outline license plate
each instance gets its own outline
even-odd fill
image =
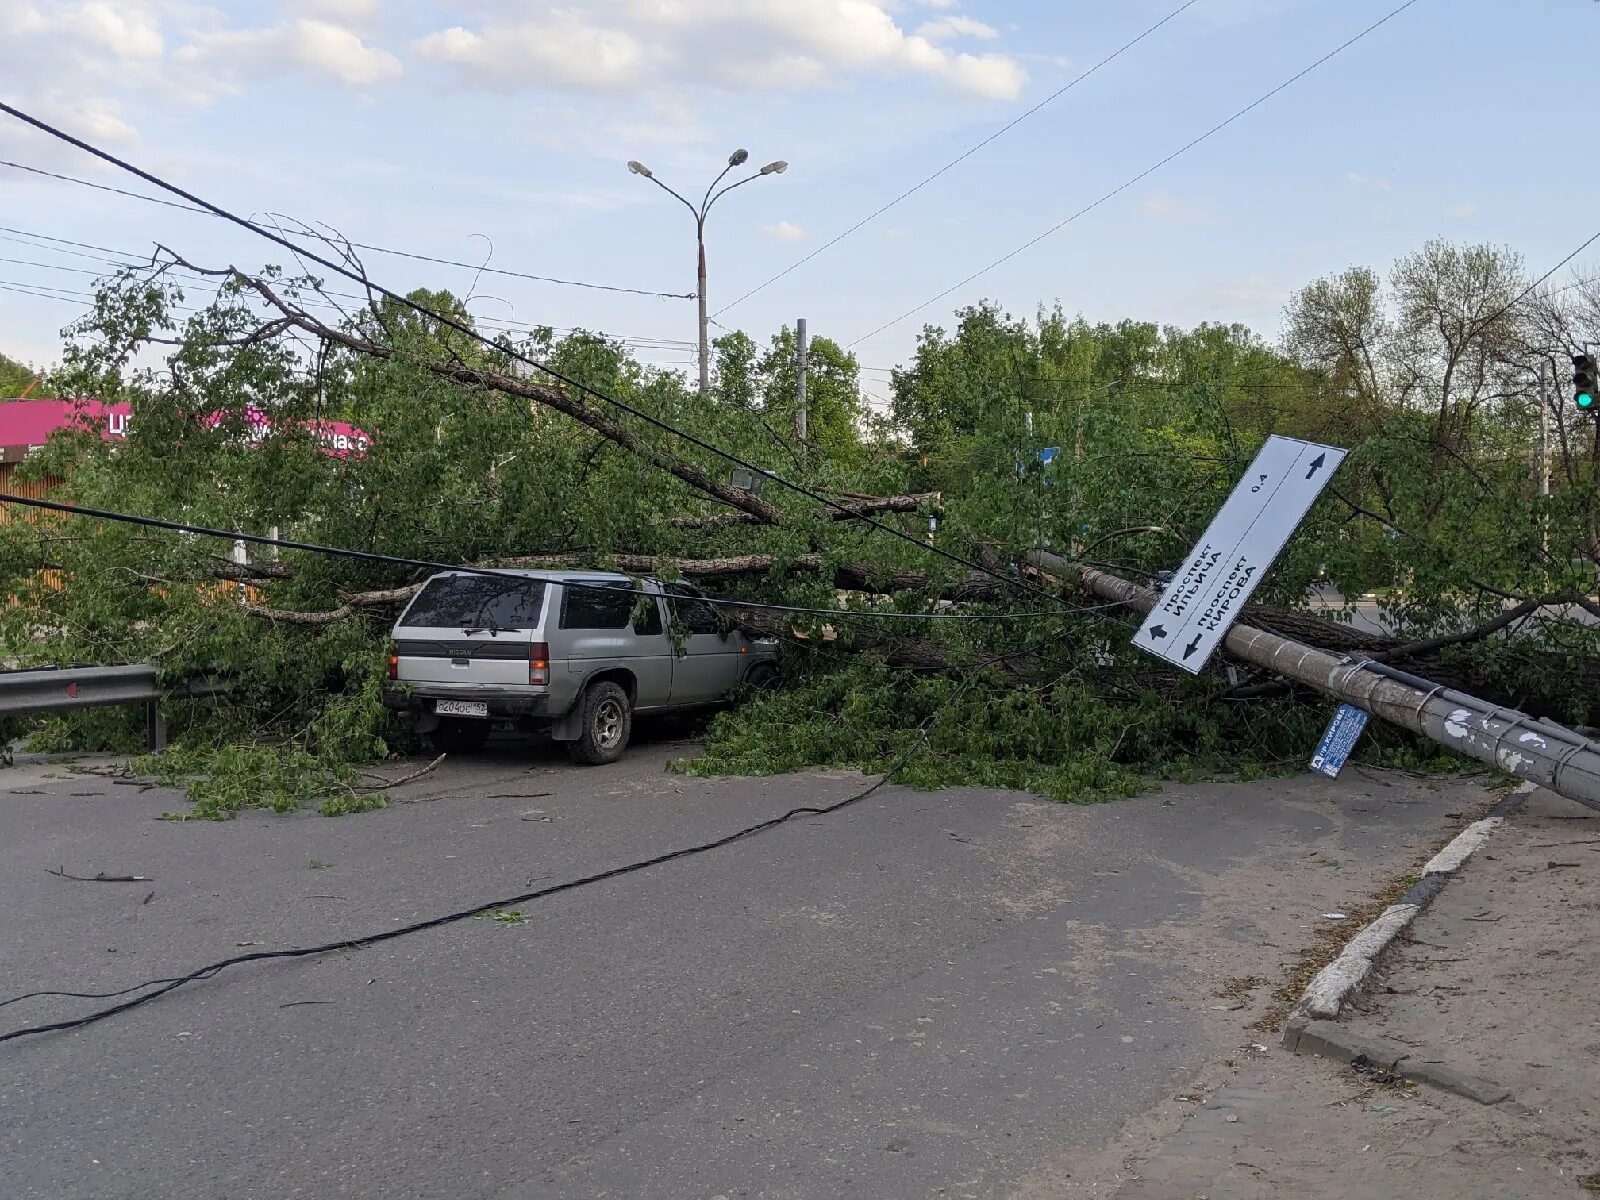
[[[436,700],[435,705],[435,713],[439,715],[449,715],[485,718],[489,715],[487,702],[452,700]]]

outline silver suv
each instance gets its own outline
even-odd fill
[[[689,585],[596,572],[516,571],[492,575],[446,571],[429,579],[394,625],[385,705],[416,714],[419,728],[440,751],[460,751],[481,748],[494,722],[547,730],[580,763],[597,764],[617,760],[630,740],[633,714],[720,703],[737,685],[768,686],[776,677],[777,642],[770,639],[749,639]]]

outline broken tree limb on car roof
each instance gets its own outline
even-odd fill
[[[511,557],[473,565],[483,569],[614,570],[630,574],[704,580],[773,573],[819,573],[828,567],[821,554],[805,554],[788,558],[755,554],[706,559],[686,559],[667,556],[630,554],[589,555],[568,553]],[[928,592],[949,601],[995,601],[1005,595],[1005,588],[991,577],[975,574],[951,582],[935,583],[926,573],[880,569],[867,562],[833,564],[833,586],[842,590],[881,595],[908,592]],[[358,611],[408,602],[424,586],[421,581],[399,587],[341,594],[339,607],[318,611],[294,611],[258,604],[244,604],[244,610],[255,616],[291,624],[325,625],[354,616]],[[292,579],[292,570],[280,563],[272,579]],[[171,584],[170,578],[150,577],[153,585]]]
[[[1556,724],[1402,672],[1358,654],[1335,654],[1248,625],[1234,624],[1222,645],[1234,657],[1305,685],[1463,754],[1600,810],[1600,744]],[[1146,613],[1155,606],[1159,593],[1095,569],[1080,566],[1044,550],[1030,552],[1028,564],[1094,595]]]

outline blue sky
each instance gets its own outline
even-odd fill
[[[711,305],[717,311],[945,163],[1178,6],[1179,0],[563,0],[309,0],[206,6],[174,0],[0,0],[0,95],[239,211],[324,222],[356,241],[475,261],[519,271],[671,292],[693,291],[694,237],[688,213],[623,165],[636,157],[680,190],[699,193],[735,146],[792,167],[726,197],[709,222]],[[1600,43],[1600,5],[1586,0],[1419,0],[1410,9],[1231,127],[981,279],[854,348],[869,368],[903,362],[921,325],[986,296],[1021,314],[1055,301],[1092,319],[1241,320],[1271,338],[1294,288],[1355,263],[1383,267],[1432,236],[1511,245],[1540,273],[1599,227],[1593,46]],[[853,236],[719,317],[761,339],[803,315],[813,331],[849,343],[921,303],[1128,180],[1388,12],[1400,0],[1199,0],[1156,34]],[[255,267],[283,256],[219,222],[0,168],[0,227],[0,256],[52,265],[0,264],[0,281],[84,290],[97,264],[37,245],[39,234],[140,253],[160,240],[199,262]],[[688,368],[693,303],[511,280],[371,254],[370,272],[387,285],[477,291],[472,310],[493,320],[597,328],[653,340],[642,357]],[[75,304],[0,290],[0,351],[34,361],[53,359]],[[123,187],[145,187],[10,123],[0,124],[0,157]],[[882,395],[887,376],[869,371],[866,385]]]

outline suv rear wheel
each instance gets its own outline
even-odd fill
[[[434,748],[443,753],[456,753],[471,752],[481,749],[486,742],[490,732],[489,721],[466,718],[441,718],[439,725],[428,736]]]
[[[580,730],[578,738],[568,744],[569,753],[576,762],[589,765],[610,763],[620,758],[627,746],[631,733],[632,710],[627,692],[616,683],[602,681],[589,685],[580,699]]]

